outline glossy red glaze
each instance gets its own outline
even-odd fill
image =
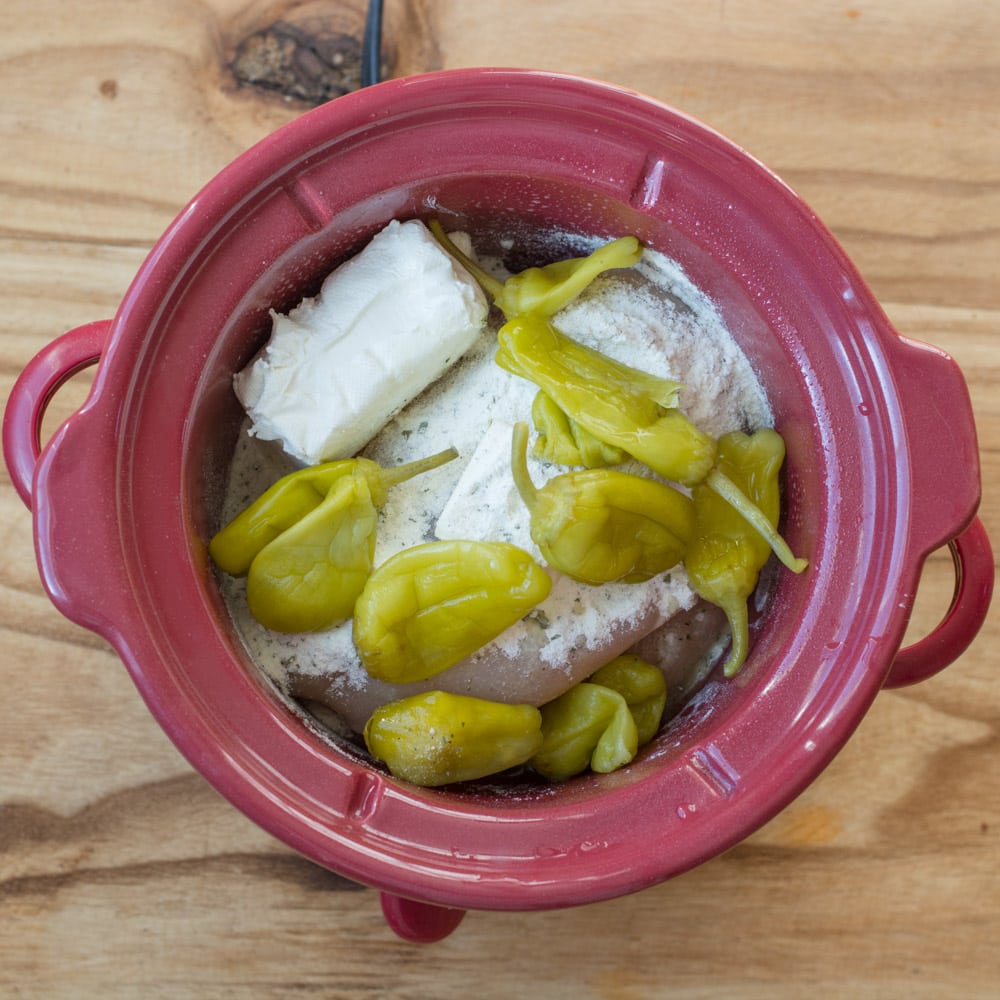
[[[15,482],[34,510],[39,563],[46,588],[61,611],[114,643],[155,717],[196,768],[247,815],[316,862],[389,893],[449,908],[534,909],[578,904],[635,891],[685,871],[737,843],[775,814],[816,777],[848,738],[883,684],[917,681],[954,660],[979,628],[991,596],[993,559],[976,513],[980,490],[976,435],[965,383],[950,357],[899,337],[836,242],[792,191],[742,150],[692,119],[632,92],[564,76],[525,71],[460,70],[385,83],[326,104],[264,140],[223,171],[182,212],[145,261],[109,329],[91,397],[36,458],[34,416],[68,369],[91,359],[92,336],[42,352],[11,398],[4,445]],[[206,554],[240,414],[229,381],[266,336],[268,308],[288,308],[392,217],[435,216],[482,234],[524,241],[541,229],[615,236],[632,233],[676,259],[715,300],[763,379],[788,447],[786,536],[811,565],[802,577],[780,574],[748,663],[735,680],[710,684],[632,766],[609,776],[578,778],[556,789],[482,793],[414,789],[369,766],[357,753],[327,746],[260,678],[232,633]],[[924,556],[954,539],[964,585],[942,633],[892,676]],[[397,925],[426,940],[444,926],[419,928],[421,908],[390,905]]]

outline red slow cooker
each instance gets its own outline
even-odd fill
[[[54,341],[29,363],[12,392],[4,419],[4,452],[15,486],[32,510],[41,578],[59,611],[114,644],[154,716],[195,768],[249,817],[315,862],[381,890],[389,923],[404,937],[427,941],[448,933],[467,908],[529,910],[587,903],[641,889],[692,868],[746,837],[795,797],[839,751],[881,688],[924,680],[962,654],[986,617],[994,563],[977,511],[980,489],[976,434],[964,378],[945,353],[899,337],[832,236],[792,191],[745,152],[685,115],[629,91],[576,78],[521,70],[473,69],[389,81],[312,110],[254,147],[217,175],[187,206],[151,251],[113,319],[81,326]],[[385,774],[351,746],[331,746],[286,703],[256,669],[233,631],[206,554],[241,416],[230,382],[267,336],[269,308],[288,309],[392,218],[435,217],[497,242],[559,231],[610,237],[631,234],[678,261],[715,303],[761,377],[788,448],[784,533],[811,565],[804,575],[779,574],[743,672],[729,682],[715,676],[630,767],[612,774],[501,794],[412,787]],[[956,596],[940,627],[918,644],[900,650],[924,558],[946,544],[955,556]],[[40,424],[49,397],[70,375],[96,360],[100,364],[88,402],[39,450]]]

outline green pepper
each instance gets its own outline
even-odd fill
[[[333,626],[348,619],[353,612],[354,604],[372,570],[377,524],[377,512],[367,478],[348,474],[335,481],[328,495],[315,509],[288,528],[259,552],[251,563],[247,579],[247,600],[250,611],[260,624],[279,632],[307,632]]]
[[[301,469],[282,477],[224,527],[214,535],[209,544],[209,553],[219,568],[232,575],[241,576],[247,573],[254,558],[265,546],[321,504],[336,481],[345,475],[362,475],[367,479],[375,507],[379,508],[385,503],[385,494],[393,485],[441,465],[457,456],[455,449],[448,449],[436,455],[390,469],[384,469],[374,462],[364,458],[343,459]]]
[[[630,762],[638,750],[638,734],[636,724],[624,697],[610,688],[584,681],[541,707],[542,745],[530,761],[531,766],[542,776],[554,781],[565,780],[590,768],[599,773],[608,773]]]
[[[565,413],[547,394],[540,390],[535,396],[532,407],[532,419],[538,433],[533,451],[536,457],[544,461],[562,465],[576,465],[591,468],[600,468],[621,464],[627,459],[626,453],[619,448],[608,445],[587,431]]]
[[[754,546],[749,533],[734,537],[716,533],[697,537],[684,561],[693,587],[706,600],[722,609],[727,618],[731,636],[731,648],[723,669],[726,677],[732,677],[739,671],[746,659],[749,649],[749,631],[747,601],[756,586],[760,567],[754,556]]]
[[[549,595],[552,580],[527,552],[509,543],[452,540],[423,543],[400,551],[372,572],[354,608],[354,642],[369,675],[395,684],[427,679],[464,659],[513,624]]]
[[[695,513],[695,536],[684,559],[692,585],[703,598],[720,607],[728,617],[732,639],[731,651],[723,668],[726,676],[734,676],[747,658],[749,641],[747,601],[756,586],[760,570],[774,550],[787,553],[786,563],[795,573],[804,570],[808,562],[794,557],[776,531],[780,508],[779,472],[785,456],[784,442],[776,431],[764,428],[751,435],[735,432],[720,437],[718,467],[706,481],[693,490]]]
[[[588,679],[541,707],[543,745],[531,760],[531,766],[543,776],[556,781],[565,780],[589,768],[599,773],[608,773],[632,761],[639,747],[649,742],[658,731],[666,700],[666,683],[662,672],[655,666],[632,654],[623,654],[602,667]]]
[[[556,570],[580,582],[596,585],[614,581],[643,582],[677,564],[682,558],[694,528],[694,511],[691,499],[664,483],[612,469],[579,470],[558,475],[539,489],[532,483],[527,465],[528,425],[520,422],[514,428],[512,444],[512,473],[516,486],[531,515],[530,534],[547,561]]]
[[[471,273],[507,318],[528,313],[544,316],[553,315],[575,298],[599,275],[609,269],[631,267],[642,258],[642,246],[634,236],[622,237],[603,245],[585,257],[564,259],[541,267],[533,267],[512,276],[502,282],[486,272],[458,249],[447,236],[438,220],[431,220],[429,227],[440,244]]]
[[[715,442],[676,408],[680,384],[624,365],[567,337],[541,316],[519,316],[503,325],[498,334],[497,364],[509,371],[533,382],[561,409],[594,437],[635,457],[665,478],[688,486],[703,480],[715,463]]]
[[[664,674],[658,667],[633,654],[622,654],[598,670],[587,680],[591,683],[610,688],[623,696],[637,726],[638,746],[643,746],[655,736],[659,728],[666,702],[667,692]]]
[[[431,787],[484,777],[527,762],[542,745],[541,714],[535,706],[502,704],[477,698],[438,691],[431,691],[389,703],[376,710],[365,726],[364,739],[372,756],[385,763],[393,775],[423,786]]]

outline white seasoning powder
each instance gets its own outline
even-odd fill
[[[494,362],[495,330],[488,330],[457,364],[394,417],[361,453],[388,467],[456,447],[459,459],[394,487],[380,516],[375,565],[403,548],[440,537],[511,541],[541,558],[530,538],[528,516],[510,476],[510,434],[515,421],[529,421],[536,386],[505,371]],[[684,383],[679,408],[700,427],[715,437],[732,430],[752,431],[772,424],[772,415],[759,381],[710,300],[691,283],[676,263],[648,249],[638,267],[604,274],[553,320],[564,333],[628,365]],[[695,597],[682,567],[642,584],[581,585],[555,573],[552,594],[532,613],[493,642],[493,653],[515,664],[523,648],[536,649],[538,669],[563,671],[573,651],[599,649],[625,623],[643,620],[653,628],[694,605]],[[254,661],[282,688],[289,674],[322,676],[346,699],[370,683],[353,645],[350,622],[319,633],[286,635],[265,630],[247,612],[244,581],[223,577],[223,591],[233,620]],[[291,467],[260,443],[242,434],[233,462],[224,520],[229,519]],[[530,470],[536,485],[567,469],[531,459]],[[545,632],[539,649],[539,625]]]

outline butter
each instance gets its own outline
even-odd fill
[[[422,221],[393,221],[377,234],[362,251],[328,275],[316,297],[304,300],[287,314],[272,313],[272,333],[265,347],[234,379],[235,392],[250,418],[250,434],[260,439],[278,441],[289,456],[306,465],[355,455],[397,412],[439,378],[472,346],[484,329],[490,306],[475,280],[440,247]]]

